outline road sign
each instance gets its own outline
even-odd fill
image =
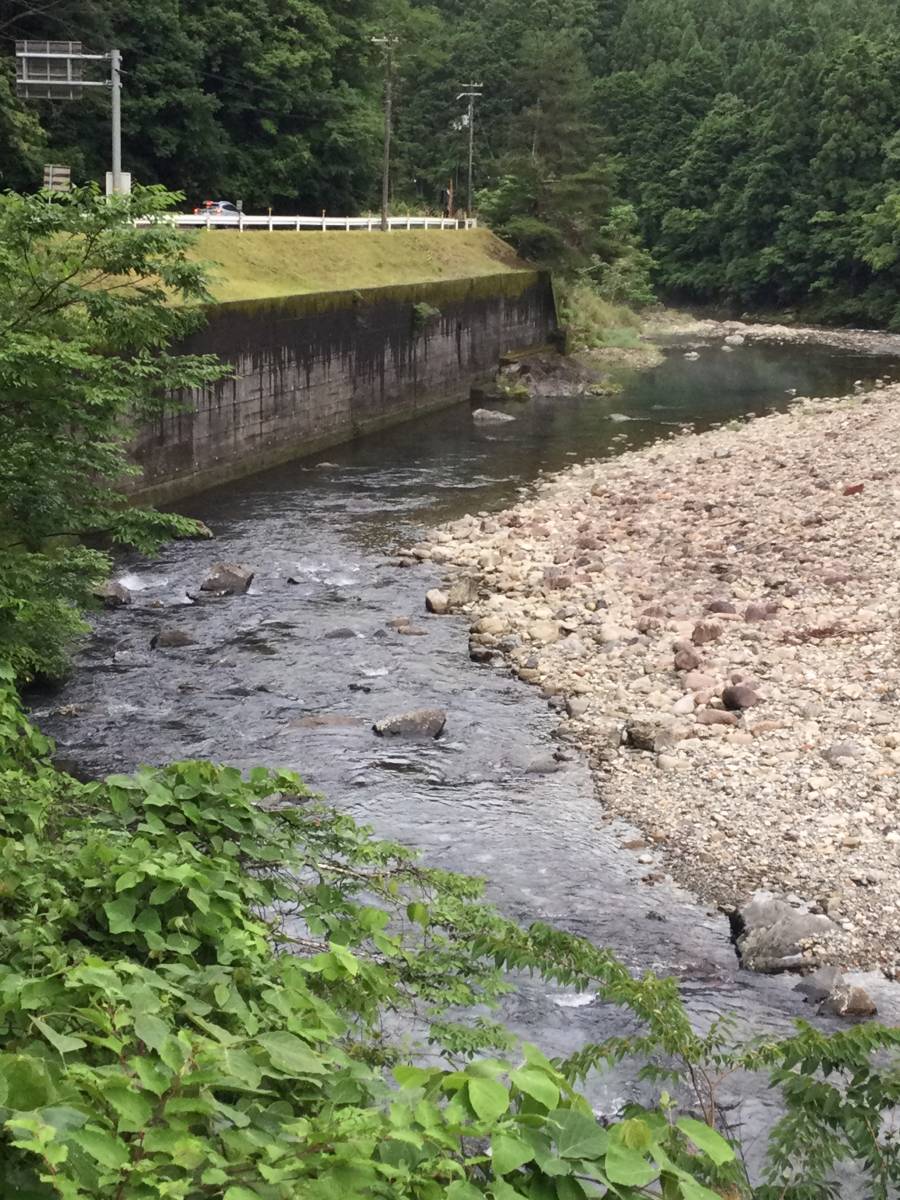
[[[130,172],[120,172],[120,181],[118,191],[119,194],[130,195],[132,188],[132,177]],[[116,189],[114,185],[114,177],[113,172],[106,172],[106,196],[116,194]]]
[[[84,60],[81,42],[54,41],[16,41],[16,91],[19,96],[34,99],[80,99],[84,85],[82,64]]]
[[[55,192],[68,191],[71,185],[71,172],[70,167],[57,164],[45,164],[43,170],[43,188],[48,191]]]

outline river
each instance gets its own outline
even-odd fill
[[[465,619],[425,615],[423,593],[439,579],[432,569],[400,567],[390,551],[441,522],[467,512],[502,509],[540,474],[585,459],[614,455],[692,424],[697,428],[790,404],[792,395],[846,394],[854,382],[900,371],[898,363],[826,349],[756,344],[728,354],[709,347],[695,362],[673,347],[660,367],[626,376],[624,392],[613,397],[540,400],[506,406],[516,422],[479,428],[463,406],[209,492],[178,506],[213,527],[215,541],[173,543],[153,561],[124,560],[119,575],[136,593],[131,608],[98,614],[72,680],[55,694],[34,697],[36,715],[68,764],[90,774],[184,757],[212,757],[244,767],[259,763],[292,767],[334,804],[387,836],[421,848],[429,862],[486,877],[491,898],[511,917],[545,920],[611,948],[632,968],[676,974],[698,1024],[731,1011],[746,1030],[782,1030],[805,1009],[792,978],[759,977],[738,969],[727,920],[666,880],[650,885],[641,878],[665,868],[621,847],[629,828],[606,820],[585,763],[575,755],[557,771],[543,771],[554,749],[555,716],[539,693],[503,672],[469,662]],[[630,1026],[629,1018],[592,998],[525,982],[505,1006],[509,1024],[556,1055]],[[435,743],[386,742],[372,735],[373,719],[426,705],[448,710],[447,732]],[[194,604],[188,600],[214,562],[241,561],[257,572],[248,595]],[[751,1143],[766,1125],[766,1090],[741,1086],[726,1096]],[[610,1111],[629,1095],[627,1080],[615,1074],[593,1085],[595,1101]],[[188,632],[196,645],[151,651],[150,638],[163,626]],[[423,636],[401,636],[387,623],[411,615]]]

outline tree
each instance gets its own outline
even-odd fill
[[[189,257],[190,242],[164,219],[176,198],[157,188],[138,190],[108,203],[96,191],[80,189],[62,196],[6,194],[0,196],[0,581],[0,658],[10,657],[23,677],[62,671],[68,642],[80,626],[79,610],[110,569],[106,554],[82,547],[79,538],[150,549],[165,537],[195,531],[193,522],[125,504],[115,486],[128,473],[127,440],[133,428],[174,401],[173,396],[222,373],[211,358],[181,355],[170,347],[203,319],[199,302],[206,298],[203,267]]]

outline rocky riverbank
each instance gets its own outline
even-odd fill
[[[516,507],[500,515],[466,516],[411,552],[445,566],[455,579],[449,604],[470,614],[475,660],[504,660],[564,713],[559,733],[589,751],[605,815],[626,818],[643,836],[626,844],[637,856],[652,845],[663,850],[673,875],[705,898],[731,910],[760,888],[774,892],[817,915],[797,936],[793,967],[824,962],[898,972],[900,951],[900,662],[898,658],[900,514],[896,431],[900,386],[835,400],[799,402],[787,413],[668,442],[551,476]]]
[[[650,313],[643,324],[642,333],[646,338],[685,337],[695,338],[698,346],[718,343],[721,349],[732,350],[745,342],[764,341],[768,343],[829,346],[840,350],[869,355],[900,355],[900,334],[882,331],[732,320],[723,321],[700,318],[673,310],[664,309]]]

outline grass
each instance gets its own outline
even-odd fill
[[[574,350],[613,348],[622,349],[640,347],[641,318],[629,308],[606,301],[589,284],[577,283],[564,288],[561,300],[561,315],[569,330],[570,347]]]
[[[191,256],[211,263],[211,290],[215,299],[222,302],[258,299],[318,292],[348,290],[386,285],[458,279],[509,272],[528,267],[509,246],[487,230],[456,231],[422,230],[382,232],[352,231],[264,231],[209,230],[199,232]]]

